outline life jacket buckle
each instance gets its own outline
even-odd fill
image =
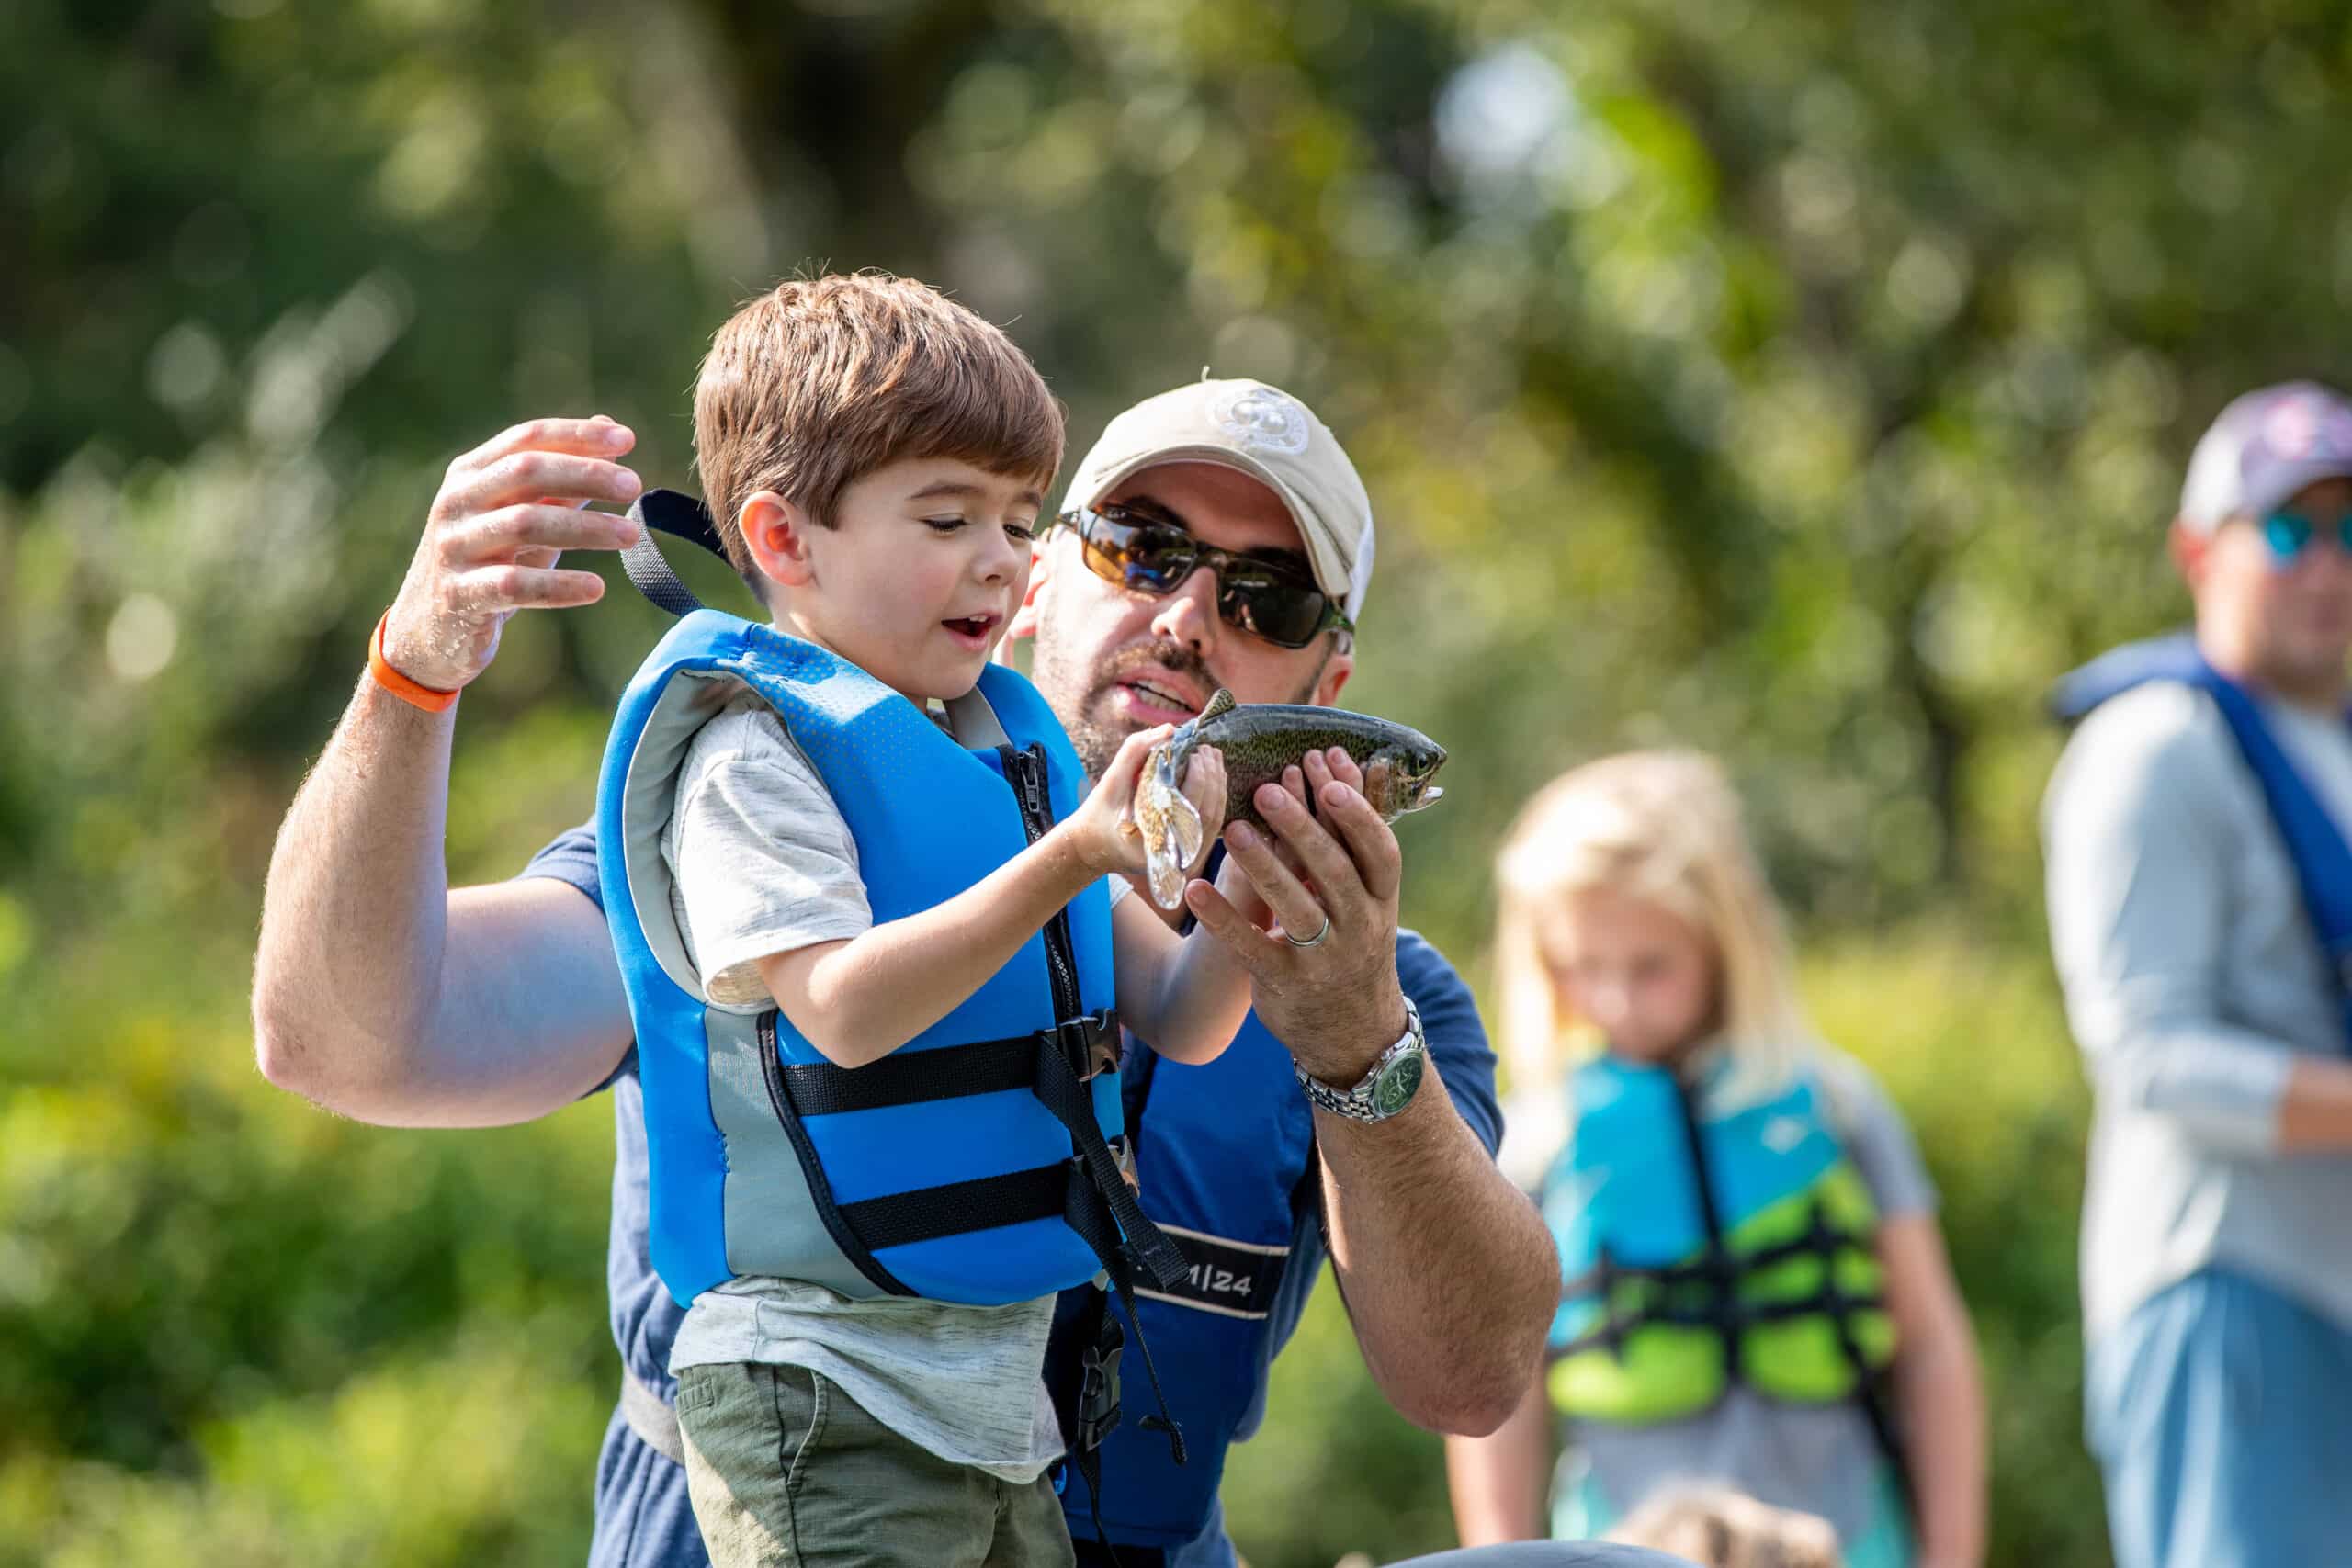
[[[1080,1453],[1093,1450],[1122,1423],[1119,1366],[1123,1352],[1125,1334],[1114,1316],[1105,1310],[1101,1315],[1101,1326],[1093,1341],[1082,1348],[1080,1359],[1081,1378],[1072,1444]]]
[[[1103,1071],[1118,1071],[1121,1058],[1121,1038],[1114,1010],[1105,1008],[1102,1012],[1058,1022],[1047,1033],[1079,1081],[1086,1083]]]

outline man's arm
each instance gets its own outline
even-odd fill
[[[2214,772],[2227,759],[2198,731],[2131,727],[2145,716],[2103,710],[2086,722],[2053,783],[2045,814],[2048,904],[2053,950],[2073,1026],[2099,1092],[2139,1111],[2167,1116],[2189,1137],[2234,1154],[2352,1148],[2352,1063],[2308,1055],[2222,1019],[2216,991],[2229,919],[2230,851],[2220,831],[2233,807]]]
[[[627,1006],[600,911],[576,890],[548,880],[449,892],[443,847],[454,708],[428,715],[366,678],[289,810],[274,850],[266,891],[253,993],[258,1063],[269,1080],[360,1120],[403,1125],[485,1125],[526,1120],[568,1103],[607,1077],[628,1047]],[[516,608],[591,603],[603,590],[594,573],[553,570],[560,549],[626,546],[637,532],[628,519],[575,509],[576,500],[632,500],[638,481],[615,461],[634,439],[611,421],[543,421],[517,427],[452,463],[407,579],[385,625],[385,657],[403,675],[436,691],[460,689],[489,665],[505,618]]]
[[[1318,1111],[1315,1114],[1325,1217],[1335,1270],[1368,1368],[1393,1406],[1430,1430],[1477,1435],[1494,1431],[1520,1405],[1559,1294],[1556,1251],[1536,1209],[1496,1169],[1489,1151],[1450,1098],[1436,1052],[1412,1106],[1372,1126]],[[1394,836],[1359,791],[1310,759],[1306,773],[1329,829],[1289,793],[1272,784],[1260,789],[1255,805],[1302,865],[1311,890],[1246,823],[1227,829],[1227,844],[1287,932],[1329,925],[1323,940],[1306,948],[1260,930],[1207,888],[1195,888],[1192,909],[1251,970],[1257,1015],[1310,1074],[1331,1085],[1352,1085],[1405,1031],[1407,1011],[1396,958],[1402,858]],[[1423,1020],[1432,1040],[1477,1028],[1475,1009],[1456,978],[1457,997]]]

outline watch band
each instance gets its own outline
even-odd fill
[[[1403,1111],[1413,1099],[1425,1074],[1426,1042],[1419,1012],[1410,998],[1406,996],[1407,1025],[1404,1034],[1374,1061],[1361,1079],[1349,1089],[1340,1089],[1314,1077],[1294,1058],[1294,1072],[1310,1103],[1333,1114],[1365,1123],[1377,1123]]]
[[[395,696],[413,706],[429,713],[442,713],[457,702],[459,690],[438,690],[422,685],[391,666],[383,652],[383,637],[390,613],[388,609],[372,633],[369,645],[369,670],[376,682]]]

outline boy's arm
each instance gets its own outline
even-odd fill
[[[1230,1043],[1250,1007],[1250,976],[1227,946],[1199,929],[1181,937],[1138,895],[1120,901],[1112,911],[1120,1012],[1123,1023],[1160,1055],[1193,1065],[1212,1060]]]
[[[1165,737],[1165,729],[1130,736],[1078,811],[973,886],[931,908],[873,927],[854,938],[811,944],[757,959],[758,973],[785,1016],[828,1060],[853,1069],[887,1055],[933,1025],[975,993],[1045,925],[1091,883],[1124,864],[1121,827],[1145,752]]]

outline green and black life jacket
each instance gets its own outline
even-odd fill
[[[1895,1349],[1872,1240],[1878,1217],[1868,1190],[1834,1134],[1819,1084],[1803,1072],[1779,1095],[1716,1117],[1700,1108],[1703,1097],[1666,1068],[1634,1066],[1605,1054],[1570,1077],[1571,1137],[1542,1184],[1543,1211],[1559,1248],[1566,1286],[1549,1338],[1547,1388],[1555,1408],[1572,1420],[1647,1425],[1692,1416],[1713,1406],[1736,1382],[1772,1398],[1803,1403],[1860,1402],[1892,1457],[1893,1438],[1872,1388]]]

